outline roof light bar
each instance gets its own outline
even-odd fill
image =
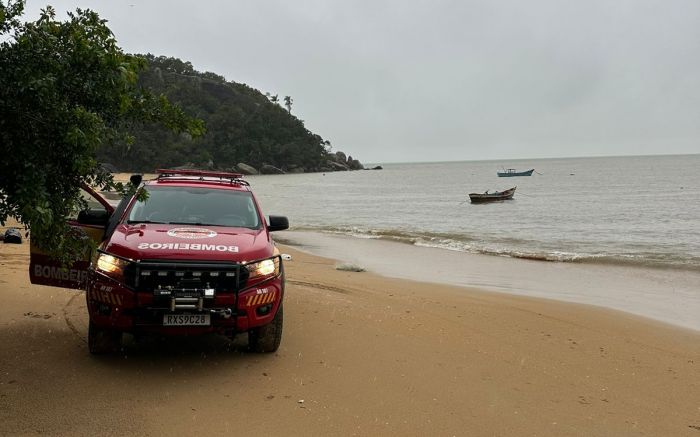
[[[159,178],[163,177],[182,176],[190,176],[211,177],[227,179],[239,179],[243,177],[243,174],[239,173],[221,172],[202,170],[193,170],[185,169],[181,170],[171,169],[157,169],[155,173],[159,175]]]

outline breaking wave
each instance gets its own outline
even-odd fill
[[[507,238],[496,235],[435,233],[408,231],[393,229],[366,229],[358,227],[302,226],[293,228],[299,231],[308,231],[349,236],[362,239],[377,239],[397,242],[416,246],[487,255],[508,257],[533,261],[599,264],[604,265],[635,266],[651,268],[665,268],[697,271],[700,267],[700,257],[686,256],[649,250],[649,251],[638,250],[634,252],[586,250],[556,247],[549,243],[521,239]],[[586,246],[578,242],[575,246]]]

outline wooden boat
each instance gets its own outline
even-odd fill
[[[498,201],[507,200],[512,199],[512,198],[517,187],[512,188],[504,191],[490,193],[487,191],[484,193],[470,193],[469,196],[471,203],[482,203]]]
[[[511,169],[504,169],[504,171],[497,171],[497,175],[500,177],[504,177],[525,176],[531,176],[534,171],[534,169],[527,170],[525,171],[521,171],[519,172],[515,169],[509,168]]]

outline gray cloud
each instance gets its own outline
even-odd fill
[[[672,153],[700,153],[700,3],[695,0],[652,1],[648,0],[433,1],[393,2],[260,1],[252,2],[206,1],[199,2],[130,0],[126,1],[52,1],[59,13],[79,6],[94,9],[107,19],[125,51],[170,55],[191,61],[198,70],[210,70],[265,91],[294,97],[294,112],[314,131],[333,142],[334,146],[368,161],[406,160],[410,161]],[[29,0],[28,9],[34,13],[45,3]]]

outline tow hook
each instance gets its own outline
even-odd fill
[[[224,319],[228,319],[232,317],[232,311],[229,307],[225,309],[221,310],[210,310],[211,313],[223,317]]]

